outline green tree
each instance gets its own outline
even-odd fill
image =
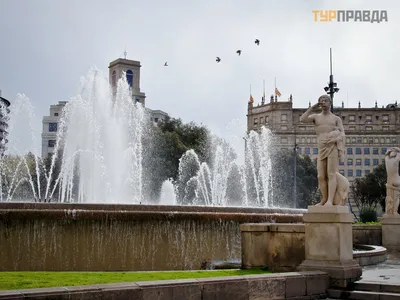
[[[375,209],[378,203],[385,209],[386,185],[387,176],[386,171],[385,164],[382,164],[377,167],[369,174],[361,178],[356,178],[351,186],[351,191],[353,199],[360,211],[367,207]]]
[[[204,126],[199,126],[192,122],[185,125],[181,119],[169,118],[168,120],[161,122],[156,126],[151,125],[147,135],[145,134],[145,140],[143,144],[145,148],[144,155],[144,179],[146,195],[149,199],[155,200],[159,198],[162,182],[170,178],[176,181],[178,173],[179,160],[186,151],[192,149],[196,152],[199,157],[200,161],[210,163],[210,131]]]
[[[293,186],[294,182],[294,156],[292,151],[277,151],[272,157],[272,161],[273,179],[272,183],[273,197],[273,205],[285,207],[294,207],[296,202],[296,208],[306,208],[307,205],[314,204],[319,201],[318,184],[316,163],[308,156],[296,154],[296,200],[293,196],[294,190]]]

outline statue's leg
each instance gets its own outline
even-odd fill
[[[338,172],[339,158],[335,156],[332,156],[327,158],[327,167],[328,187],[328,199],[326,205],[333,205],[333,201],[336,191],[337,185],[336,172]]]
[[[324,205],[327,201],[328,197],[328,191],[327,172],[327,159],[319,160],[318,158],[317,162],[318,182],[319,187],[321,195],[321,200],[320,205]]]

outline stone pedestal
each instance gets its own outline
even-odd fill
[[[353,252],[352,229],[353,217],[346,206],[333,206],[329,207],[321,206],[309,206],[308,212],[304,214],[305,234],[305,259],[297,269],[304,271],[317,270],[327,272],[330,276],[330,286],[345,287],[350,283],[359,280],[362,274],[362,270],[357,261],[353,259]]]
[[[397,215],[390,215],[384,214],[381,220],[382,226],[382,245],[389,250],[400,251],[400,216],[396,214]]]

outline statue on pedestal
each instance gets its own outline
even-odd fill
[[[396,147],[392,147],[387,150],[385,157],[385,163],[387,175],[386,192],[386,198],[385,200],[386,204],[385,215],[393,215],[398,216],[399,201],[400,193],[400,176],[399,172],[400,162],[400,148]]]
[[[349,190],[349,181],[338,172],[339,161],[343,156],[345,149],[345,135],[343,125],[341,118],[335,115],[330,111],[331,103],[331,99],[329,95],[322,95],[318,100],[318,102],[309,108],[300,118],[300,122],[305,123],[314,123],[317,136],[318,150],[317,165],[319,190],[321,194],[321,201],[318,205],[325,206],[340,205],[345,206]]]

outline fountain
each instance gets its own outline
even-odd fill
[[[0,230],[8,233],[0,237],[0,271],[11,270],[66,270],[70,271],[95,270],[152,270],[197,269],[206,260],[237,260],[240,256],[240,224],[251,222],[301,222],[303,210],[279,208],[281,203],[273,198],[271,166],[272,135],[265,127],[260,133],[252,132],[245,138],[246,148],[244,164],[239,164],[234,150],[225,140],[209,136],[208,153],[212,153],[207,161],[193,150],[186,151],[180,159],[177,179],[161,178],[157,200],[150,197],[148,181],[153,172],[163,167],[150,168],[149,163],[157,164],[157,160],[150,151],[152,141],[150,120],[141,104],[132,102],[129,86],[124,77],[118,83],[116,90],[111,90],[107,79],[98,70],[91,70],[82,80],[79,94],[68,102],[58,125],[58,133],[53,154],[50,159],[43,159],[33,153],[39,153],[32,124],[33,120],[33,108],[26,96],[20,94],[11,107],[8,153],[0,159]],[[32,141],[34,152],[27,155],[27,149],[21,146],[21,138]],[[27,121],[29,126],[19,126]]]
[[[246,160],[244,165],[239,165],[236,160],[236,153],[227,142],[215,137],[210,137],[213,156],[210,164],[201,161],[196,153],[192,150],[187,151],[180,160],[179,175],[176,181],[166,178],[161,188],[160,199],[148,199],[144,190],[143,143],[148,126],[146,112],[140,103],[133,103],[130,94],[130,88],[124,76],[119,82],[115,91],[110,88],[108,81],[98,70],[90,70],[82,80],[79,94],[68,102],[58,125],[58,132],[54,152],[47,164],[37,155],[25,156],[24,150],[18,147],[18,138],[21,133],[14,128],[22,118],[27,118],[34,148],[38,149],[32,129],[33,109],[27,97],[20,95],[13,107],[10,118],[10,151],[18,155],[14,157],[7,154],[0,162],[2,184],[0,188],[1,200],[6,202],[15,201],[86,203],[129,203],[133,204],[146,203],[222,206],[248,206],[269,207],[276,203],[272,203],[271,178],[271,160],[269,156],[271,144],[271,133],[264,127],[260,134],[252,131],[246,139]],[[166,198],[167,190],[170,195]]]

